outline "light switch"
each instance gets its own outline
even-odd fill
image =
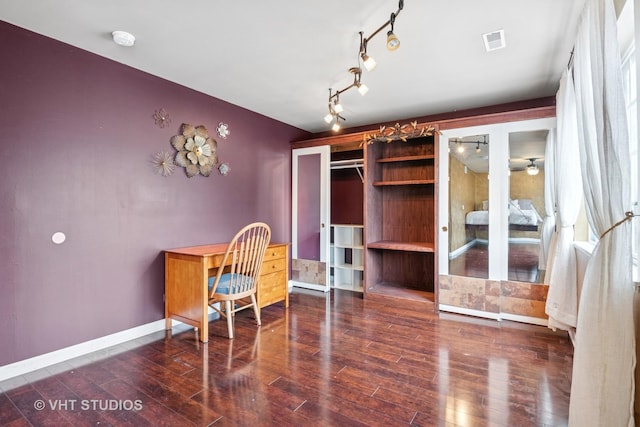
[[[66,239],[66,235],[62,232],[55,232],[52,236],[52,242],[56,244],[62,244]]]

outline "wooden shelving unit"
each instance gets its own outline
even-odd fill
[[[331,261],[330,266],[332,270],[332,287],[340,289],[344,289],[359,292],[363,291],[364,254],[363,235],[363,225],[331,224],[331,231],[332,238],[331,247]]]
[[[365,262],[366,268],[364,284],[365,295],[391,295],[435,302],[437,264],[436,259],[437,248],[435,239],[437,195],[437,135],[387,143],[381,142],[367,145],[365,149],[365,237]]]

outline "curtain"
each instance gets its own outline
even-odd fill
[[[617,426],[634,426],[633,409],[635,350],[635,337],[632,306],[634,291],[631,275],[631,223],[624,220],[629,198],[629,150],[615,12],[611,0],[588,0],[579,25],[575,49],[574,76],[576,91],[582,173],[587,216],[592,227],[601,237],[586,268],[578,312],[570,404],[569,425],[574,426],[598,425]]]
[[[555,148],[555,184],[557,219],[557,230],[555,238],[555,244],[550,255],[546,281],[549,286],[545,311],[549,317],[548,326],[553,329],[561,329],[569,331],[576,327],[578,308],[578,286],[576,256],[573,246],[574,236],[574,227],[580,211],[582,196],[581,168],[578,143],[578,134],[575,97],[572,78],[566,69],[562,75],[556,101],[558,138]]]
[[[555,129],[551,129],[547,136],[545,151],[544,168],[545,178],[544,189],[545,211],[545,216],[542,227],[540,239],[539,262],[539,270],[546,270],[547,260],[549,257],[549,247],[555,228],[555,211],[556,207],[555,184],[555,145],[556,136]]]

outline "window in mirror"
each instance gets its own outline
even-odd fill
[[[542,283],[543,279],[539,265],[539,256],[540,234],[545,210],[544,189],[544,158],[548,129],[531,131],[513,132],[509,134],[509,199],[508,203],[509,235],[508,280],[521,282]]]
[[[449,216],[449,249],[449,274],[453,275],[482,278],[488,278],[488,243],[489,235],[488,224],[489,202],[489,183],[488,179],[489,163],[489,135],[473,135],[460,138],[449,138]]]

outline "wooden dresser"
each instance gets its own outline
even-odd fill
[[[283,243],[281,244],[272,244],[268,247],[264,258],[257,291],[257,301],[260,308],[273,304],[277,302],[284,301],[285,307],[289,307],[288,278],[288,273],[289,269],[288,264],[288,244]]]
[[[171,249],[165,251],[165,315],[166,329],[172,329],[172,318],[201,329],[200,340],[206,343],[208,339],[208,277],[215,274],[222,261],[228,243],[217,243],[217,244]],[[257,291],[257,301],[260,308],[279,302],[284,301],[285,308],[289,306],[288,287],[288,243],[271,243],[267,249],[264,259]]]

